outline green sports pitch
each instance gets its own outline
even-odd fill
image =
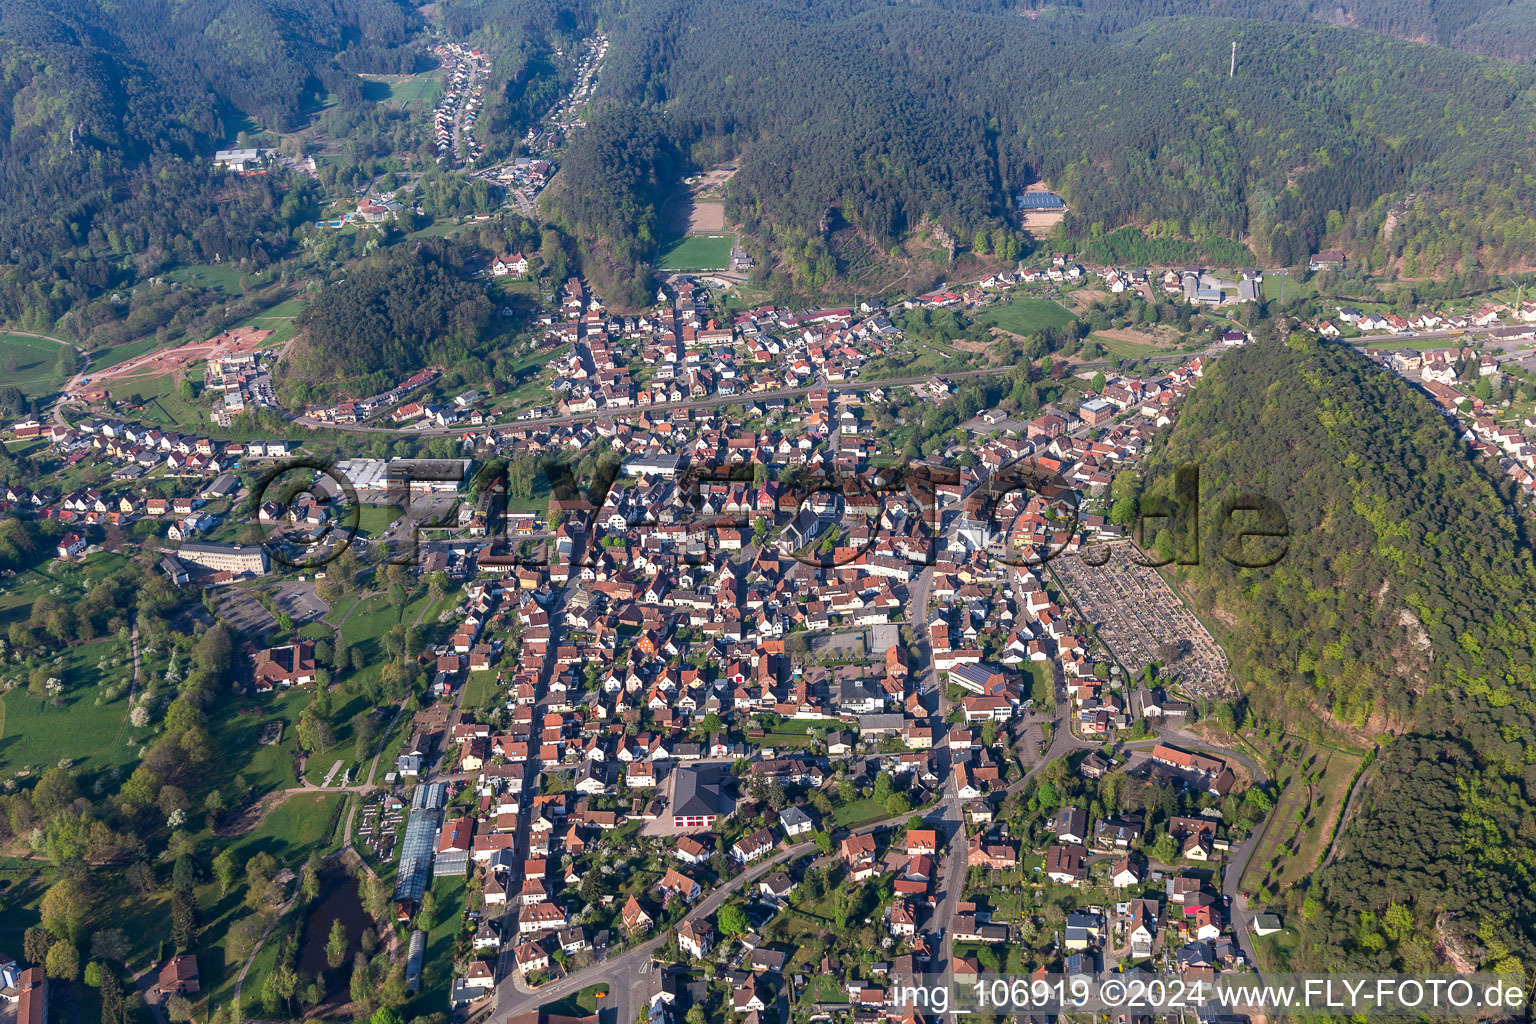
[[[692,235],[676,240],[664,248],[658,263],[659,269],[678,272],[699,271],[715,271],[728,269],[734,239],[728,235]]]

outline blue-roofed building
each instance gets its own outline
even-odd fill
[[[1056,210],[1065,209],[1066,205],[1061,196],[1053,192],[1025,192],[1016,197],[1017,208],[1022,211]]]

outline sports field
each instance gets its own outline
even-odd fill
[[[728,266],[733,243],[732,237],[727,235],[695,235],[678,239],[664,248],[658,263],[659,269],[680,272],[725,270]]]
[[[389,104],[393,107],[398,108],[414,103],[429,106],[442,94],[442,75],[439,69],[414,75],[360,75],[368,84],[365,88],[365,97]]]

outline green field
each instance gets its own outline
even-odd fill
[[[1279,301],[1283,292],[1286,303],[1317,297],[1317,288],[1314,281],[1305,280],[1299,275],[1288,275],[1272,272],[1265,274],[1261,284],[1261,289],[1266,301]]]
[[[1170,350],[1153,345],[1108,337],[1100,334],[1091,334],[1089,340],[1101,346],[1110,357],[1121,359],[1134,359],[1169,352]]]
[[[184,399],[178,392],[179,375],[174,373],[167,373],[154,377],[135,378],[125,382],[120,388],[111,388],[114,399],[131,401],[135,395],[145,402],[142,420],[148,424],[189,429],[206,429],[209,422],[209,403],[201,396],[191,401]],[[201,371],[193,369],[193,380],[201,381]]]
[[[858,827],[869,822],[876,821],[887,816],[885,808],[871,796],[838,806],[832,816],[835,825],[852,828]]]
[[[673,271],[696,271],[723,270],[728,267],[733,241],[730,235],[685,236],[664,247],[657,265],[659,269]]]
[[[358,531],[360,535],[371,538],[379,536],[392,523],[401,517],[402,510],[396,506],[365,504],[359,508]]]
[[[606,996],[611,987],[605,983],[599,983],[585,988],[576,993],[557,1002],[545,1004],[541,1009],[548,1014],[556,1014],[574,1017],[583,1017],[597,1013],[597,1009],[600,996]]]
[[[128,559],[119,553],[94,554],[86,563],[71,563],[45,562],[37,567],[0,580],[0,627],[7,627],[11,621],[29,618],[33,601],[46,594],[67,602],[81,599],[96,582],[127,567]]]
[[[155,336],[151,334],[133,341],[114,346],[91,354],[91,371],[100,371],[155,350],[157,344]]]
[[[114,638],[72,646],[47,666],[65,685],[61,706],[28,694],[23,675],[19,685],[0,699],[0,762],[9,774],[24,768],[38,774],[67,757],[83,764],[86,771],[130,765],[139,745],[151,730],[136,730],[126,724],[128,706],[126,685],[120,686],[115,699],[105,700],[103,686],[128,683],[132,675],[132,662],[126,645]]]
[[[55,370],[62,351],[60,344],[44,339],[9,333],[0,333],[0,384],[16,387],[29,398],[48,396],[56,392],[66,378]]]
[[[269,853],[281,863],[297,866],[311,849],[324,852],[336,847],[339,827],[334,834],[330,829],[338,804],[348,798],[346,793],[295,794],[271,810],[253,831],[235,841],[235,848],[242,862],[261,852]]]
[[[243,293],[241,282],[243,275],[241,271],[235,267],[225,264],[215,265],[192,265],[178,268],[168,272],[165,276],[185,284],[193,284],[217,291],[226,296],[233,297]]]
[[[977,318],[979,322],[992,325],[1014,334],[1025,335],[1050,327],[1066,326],[1076,318],[1066,309],[1052,300],[1033,298],[1018,298],[982,312]]]
[[[365,88],[365,95],[378,102],[385,102],[396,108],[420,101],[429,106],[442,94],[441,72],[435,70],[415,75],[404,76],[392,75],[360,75],[368,84]]]

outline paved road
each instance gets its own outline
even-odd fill
[[[640,968],[649,964],[652,954],[663,945],[666,937],[664,933],[646,942],[590,967],[573,972],[560,981],[543,986],[532,992],[523,991],[515,974],[508,975],[496,988],[491,1017],[493,1021],[536,1009],[543,1004],[560,999],[595,984],[606,983],[617,996],[619,990],[633,988]],[[713,914],[731,894],[786,861],[813,852],[814,843],[802,843],[784,848],[768,859],[752,866],[724,885],[715,889],[691,908],[678,925],[687,920],[696,920]],[[619,1015],[619,1020],[626,1022],[635,1019],[632,1013]]]
[[[726,396],[716,395],[683,402],[633,406],[469,428],[457,426],[412,430],[356,424],[334,424],[303,415],[290,415],[290,421],[313,428],[365,433],[401,434],[419,436],[460,436],[466,434],[484,433],[519,426],[542,427],[564,425],[606,417],[707,408],[780,398],[802,397],[814,390],[829,388],[841,392],[860,392],[874,389],[921,384],[937,376],[953,380],[1004,374],[1026,362],[951,373],[873,380],[844,381],[835,383],[818,382],[807,386]],[[1153,361],[1186,361],[1217,350],[1221,346],[1213,346],[1201,352],[1171,353],[1146,357]],[[1086,368],[1118,365],[1119,360],[1106,360],[1072,363],[1074,371]]]
[[[1252,830],[1248,839],[1233,846],[1228,853],[1223,870],[1221,892],[1230,902],[1228,913],[1232,931],[1248,963],[1257,971],[1257,962],[1252,945],[1252,920],[1256,912],[1241,893],[1241,881],[1265,831],[1265,823],[1261,823]],[[1256,784],[1267,782],[1268,774],[1262,766],[1248,755],[1236,750],[1215,745],[1181,730],[1161,729],[1157,740],[1136,741],[1126,747],[1144,746],[1158,742],[1170,742],[1238,761],[1250,772]]]
[[[1156,738],[1132,741],[1126,744],[1125,748],[1134,750],[1155,745],[1159,743],[1168,743],[1201,749],[1223,758],[1234,760],[1243,765],[1251,774],[1255,782],[1261,784],[1267,782],[1269,777],[1267,771],[1250,756],[1238,750],[1219,746],[1178,728],[1159,728]]]
[[[563,979],[543,986],[532,992],[524,990],[516,973],[508,973],[496,987],[489,1024],[497,1024],[516,1014],[531,1011],[546,1003],[558,1000],[593,985],[606,984],[616,994],[621,989],[636,989],[649,982],[640,969],[650,963],[651,956],[665,941],[665,933],[592,966],[573,972]],[[690,909],[672,928],[679,926],[685,921],[709,917],[735,892],[759,879],[781,864],[816,851],[814,844],[807,842],[785,847],[766,860],[755,864],[725,884],[713,890]],[[866,834],[889,829],[906,822],[908,814],[873,822],[852,830],[850,834]],[[638,1008],[636,1004],[627,1015],[621,1013],[617,1019],[622,1024],[632,1021]]]
[[[1242,878],[1265,830],[1260,826],[1253,831],[1249,839],[1230,849],[1223,873],[1222,893],[1229,901],[1229,920],[1237,941],[1248,963],[1257,971],[1257,961],[1251,942],[1252,919],[1255,913],[1240,888]]]
[[[953,929],[951,925],[965,886],[967,875],[967,845],[963,811],[952,779],[945,781],[945,797],[935,809],[936,818],[931,816],[928,822],[943,834],[948,845],[939,870],[938,893],[932,925],[937,929],[942,929],[942,938],[939,944],[939,969],[946,972],[953,953]]]

